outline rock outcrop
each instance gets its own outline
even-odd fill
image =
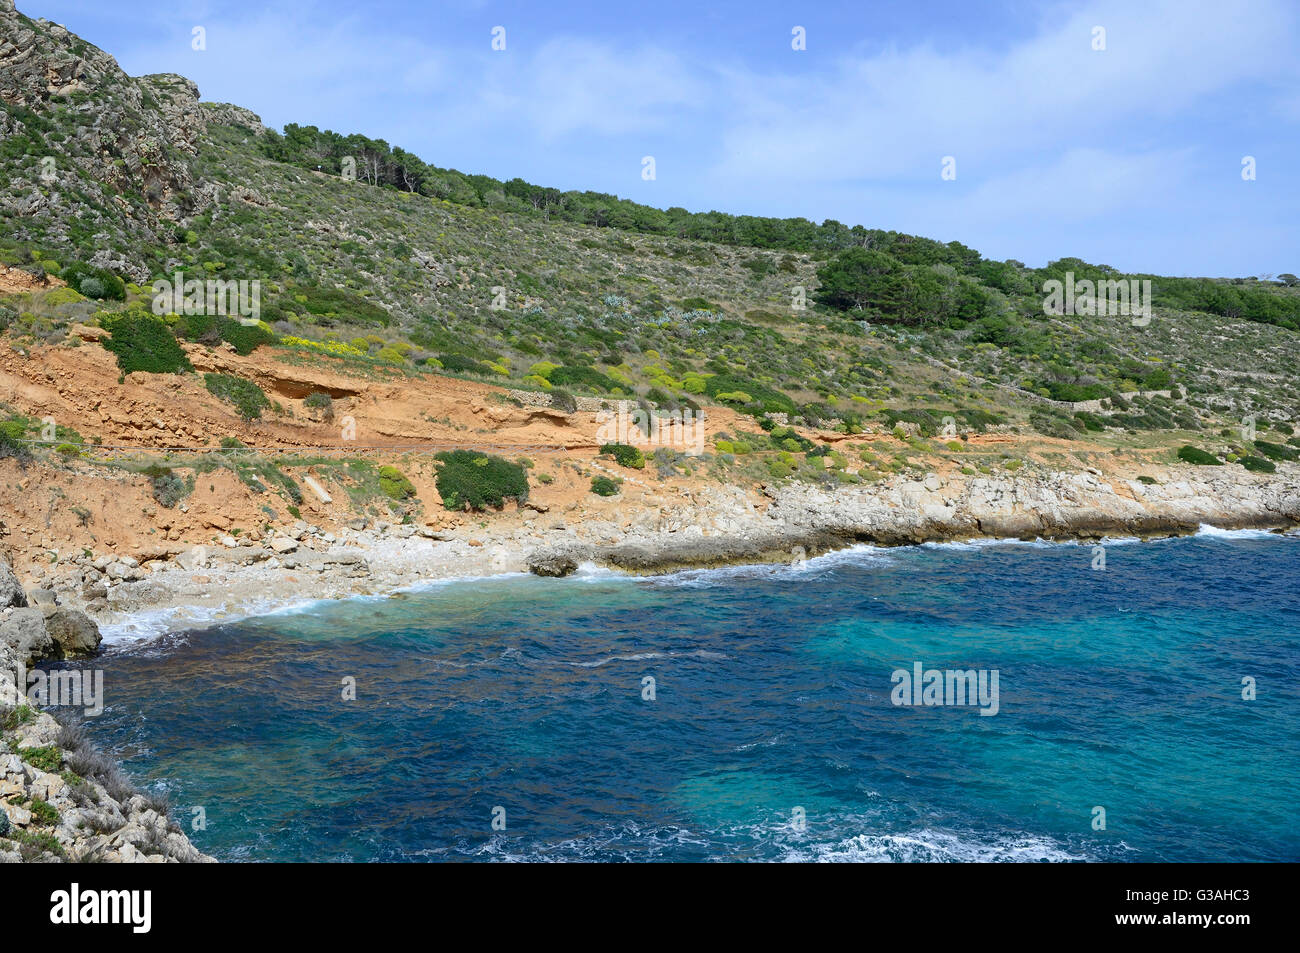
[[[111,760],[96,752],[79,728],[66,726],[30,704],[25,674],[35,662],[92,655],[101,643],[97,625],[81,612],[63,606],[19,607],[0,610],[0,863],[26,861],[194,862],[212,859],[200,853],[168,815],[165,803],[134,790]]]
[[[194,82],[172,73],[130,78],[113,57],[57,24],[18,13],[12,0],[0,0],[0,100],[20,110],[0,112],[0,138],[26,139],[32,144],[26,155],[6,161],[6,190],[0,197],[0,216],[32,224],[30,236],[19,223],[16,239],[33,238],[39,231],[42,243],[54,247],[72,245],[71,222],[95,231],[99,249],[91,263],[143,284],[151,270],[124,250],[165,243],[177,225],[204,211],[215,199],[216,189],[195,180],[189,163],[209,122],[241,124],[258,133],[265,129],[250,111],[220,104],[207,109]],[[59,108],[56,130],[47,118]]]

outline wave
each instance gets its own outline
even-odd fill
[[[1020,832],[992,835],[928,828],[898,833],[871,834],[857,833],[818,842],[812,835],[794,833],[786,824],[778,831],[769,827],[713,831],[692,829],[676,825],[645,825],[629,821],[577,837],[532,844],[500,834],[484,842],[450,848],[401,852],[404,860],[443,858],[450,852],[483,860],[507,862],[586,862],[675,860],[685,855],[697,860],[716,862],[750,861],[784,863],[1061,863],[1097,861],[1105,858],[1080,853],[1044,836]],[[850,826],[860,819],[846,818]]]
[[[1271,539],[1286,538],[1293,538],[1267,530],[1250,528],[1238,529],[1226,529],[1203,523],[1194,535],[1199,538],[1220,539],[1250,539],[1267,538]]]
[[[683,652],[648,652],[625,655],[615,655],[591,661],[574,661],[562,660],[557,663],[576,667],[591,668],[602,667],[613,662],[624,661],[640,661],[667,658],[696,658],[708,660],[724,660],[729,657],[722,653],[705,650],[694,650]]]
[[[915,832],[882,834],[858,834],[836,841],[806,845],[789,845],[782,860],[787,862],[848,863],[950,862],[1007,863],[1076,862],[1094,859],[1085,855],[1073,852],[1048,838],[1022,833],[1001,835],[991,839],[982,836],[926,828]]]

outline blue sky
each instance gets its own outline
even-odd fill
[[[99,0],[18,0],[21,11],[59,22],[113,54],[128,73],[178,72],[196,81],[204,98],[247,106],[276,128],[293,121],[386,139],[438,165],[563,188],[603,190],[661,207],[839,220],[963,242],[994,258],[1015,258],[1034,266],[1069,254],[1128,270],[1178,275],[1235,276],[1300,270],[1300,5],[1292,0],[1128,0],[1070,4],[997,0],[700,3],[665,0],[643,3],[526,2],[135,0],[128,7]],[[807,50],[791,49],[793,27],[805,27]],[[655,157],[657,178],[643,181],[641,159]],[[490,49],[495,26],[505,27],[506,50]],[[956,159],[956,179],[940,177],[945,155]],[[206,30],[206,50],[191,49],[195,26]],[[1242,179],[1244,156],[1255,158],[1256,180]],[[1095,26],[1105,29],[1105,50],[1093,50]]]

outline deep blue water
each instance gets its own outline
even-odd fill
[[[1107,545],[1107,570],[1094,571],[1090,546],[1009,544],[850,551],[791,567],[760,567],[637,580],[598,575],[560,580],[520,577],[450,584],[403,596],[332,603],[114,649],[103,660],[109,709],[88,726],[97,743],[119,755],[136,781],[167,791],[182,825],[202,805],[208,829],[190,833],[197,846],[226,860],[1066,860],[1181,861],[1300,860],[1300,589],[1300,539],[1238,535]],[[1000,711],[986,718],[974,707],[902,707],[891,703],[891,673],[919,661],[927,668],[998,670]],[[1242,677],[1256,678],[1258,697],[1242,700]],[[342,700],[343,678],[356,678],[357,700]],[[656,679],[656,700],[642,700],[644,676]],[[1093,830],[1095,807],[1105,808],[1105,830]],[[505,810],[505,830],[491,826],[496,806]]]

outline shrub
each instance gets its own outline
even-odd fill
[[[77,290],[86,298],[99,299],[103,299],[106,291],[103,282],[93,276],[89,276],[82,279]]]
[[[246,421],[259,419],[263,410],[270,406],[270,401],[256,383],[234,375],[205,373],[204,378],[205,386],[213,395],[234,405],[242,418]]]
[[[602,497],[607,497],[615,495],[619,492],[620,488],[618,483],[614,480],[605,476],[597,476],[592,478],[591,485],[591,492]]]
[[[452,353],[443,353],[437,358],[443,369],[455,373],[474,373],[481,374],[487,370],[479,359]]]
[[[32,461],[33,457],[29,445],[24,442],[27,437],[27,428],[21,421],[17,420],[0,421],[0,459],[9,458],[16,459],[23,468]]]
[[[142,312],[127,312],[122,314],[105,317],[101,322],[110,335],[101,342],[105,348],[116,355],[117,363],[123,374],[139,371],[151,373],[178,373],[192,371],[193,367],[168,325],[160,319]]]
[[[1272,473],[1276,471],[1276,467],[1274,463],[1262,457],[1250,456],[1245,456],[1238,461],[1244,468],[1251,472]]]
[[[393,466],[381,466],[378,471],[380,488],[384,495],[394,500],[399,501],[415,496],[416,492],[414,486],[400,470]]]
[[[738,377],[730,374],[716,374],[704,381],[704,391],[707,396],[717,400],[744,398],[743,403],[755,402],[761,405],[762,411],[766,413],[779,412],[792,415],[798,412],[795,402],[784,393],[755,381]]]
[[[1216,457],[1204,451],[1190,445],[1185,445],[1179,449],[1177,454],[1179,459],[1185,462],[1197,465],[1221,465],[1221,461]]]
[[[619,389],[620,385],[615,380],[600,372],[588,367],[564,365],[554,369],[547,377],[554,386],[571,387],[606,393]]]
[[[47,802],[39,798],[33,798],[30,805],[30,811],[36,824],[43,827],[54,827],[59,823],[60,817],[59,811]]]
[[[550,391],[551,405],[555,408],[567,413],[574,413],[577,409],[576,398],[568,391],[563,389],[554,389]]]
[[[619,443],[607,443],[600,446],[599,452],[603,454],[612,454],[619,465],[633,469],[643,469],[645,465],[645,455],[639,448],[630,445]]]
[[[192,488],[192,484],[188,483],[177,476],[168,468],[153,463],[142,472],[150,479],[154,498],[161,505],[168,508],[172,508],[189,494]]]
[[[1300,451],[1288,446],[1257,440],[1254,447],[1264,456],[1273,460],[1295,460],[1300,459]]]
[[[60,277],[71,287],[79,290],[87,297],[104,298],[120,301],[125,300],[126,294],[125,281],[106,269],[96,268],[81,262],[71,262],[61,270]],[[85,283],[91,280],[96,283],[91,289],[98,288],[100,294],[92,294],[86,290]]]
[[[304,401],[304,406],[308,408],[316,409],[320,409],[325,420],[332,420],[334,416],[332,397],[330,394],[323,392],[312,392]]]
[[[528,497],[529,487],[525,467],[499,457],[475,451],[458,450],[439,453],[435,458],[439,463],[436,484],[444,505],[448,510],[500,508],[509,498],[521,503]]]

